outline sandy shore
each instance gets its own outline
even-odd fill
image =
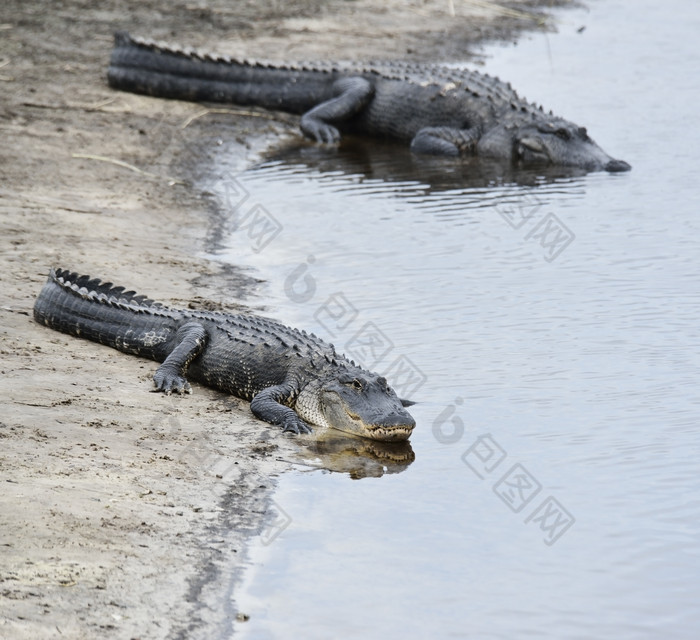
[[[315,2],[269,3],[114,1],[94,9],[77,0],[54,3],[6,0],[0,8],[0,275],[1,354],[0,404],[0,638],[224,638],[235,610],[230,598],[244,557],[246,539],[270,526],[270,491],[300,445],[253,418],[246,403],[196,385],[191,396],[172,398],[150,393],[154,364],[54,332],[31,321],[31,307],[51,265],[62,266],[128,286],[168,304],[231,308],[244,304],[257,306],[254,278],[201,258],[211,218],[206,199],[190,187],[191,150],[206,153],[206,142],[224,134],[238,141],[242,167],[268,138],[297,134],[294,118],[262,118],[202,113],[202,106],[114,92],[104,82],[113,30],[124,27],[133,33],[229,53],[270,59],[375,57],[432,60],[460,57],[484,38],[508,37],[538,23],[519,10],[539,3],[511,2],[508,10],[488,2],[454,2],[456,17],[449,15],[450,2]]]

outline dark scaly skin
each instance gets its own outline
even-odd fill
[[[191,392],[188,378],[252,402],[251,409],[258,418],[294,433],[311,432],[310,423],[332,427],[367,438],[388,441],[407,440],[416,423],[384,378],[361,368],[335,352],[334,347],[314,336],[259,316],[170,309],[123,288],[61,269],[52,269],[34,307],[34,320],[53,329],[99,342],[124,352],[152,359],[162,363],[153,376],[157,391],[182,393]]]
[[[108,74],[109,83],[114,88],[155,96],[186,100],[254,105],[301,114],[301,130],[307,137],[322,143],[337,143],[345,131],[406,141],[416,153],[448,155],[473,155],[509,161],[518,166],[545,164],[580,168],[586,171],[628,171],[631,165],[612,158],[590,139],[585,128],[553,115],[520,98],[510,85],[490,76],[474,71],[437,66],[396,63],[363,65],[322,63],[294,66],[278,66],[234,60],[221,56],[209,55],[133,38],[122,32],[116,34]]]

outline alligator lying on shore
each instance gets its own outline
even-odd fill
[[[251,411],[260,419],[293,433],[310,433],[309,423],[331,427],[366,438],[385,441],[408,440],[416,422],[383,377],[365,370],[335,352],[334,347],[314,336],[259,316],[172,309],[120,287],[61,269],[52,269],[34,307],[34,320],[53,329],[99,342],[125,352],[162,362],[153,378],[159,391],[183,393],[192,391],[186,377],[250,401]]]
[[[507,160],[517,165],[550,164],[575,167],[588,171],[628,171],[631,165],[610,157],[589,137],[585,128],[553,115],[522,99],[510,86],[496,78],[474,71],[396,62],[365,66],[349,64],[317,64],[282,66],[235,60],[135,38],[124,32],[117,32],[108,72],[108,83],[114,88],[165,98],[261,106],[301,115],[301,129],[307,137],[322,143],[337,143],[342,132],[354,132],[409,141],[414,152],[445,155],[470,155]]]

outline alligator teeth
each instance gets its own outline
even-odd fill
[[[374,439],[386,441],[399,440],[403,440],[408,439],[412,432],[412,429],[406,428],[380,428],[372,429],[369,435]]]

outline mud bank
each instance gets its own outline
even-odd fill
[[[170,398],[150,393],[154,364],[51,331],[32,322],[31,306],[52,264],[105,278],[174,305],[204,305],[210,308],[256,307],[256,275],[200,258],[211,220],[210,203],[190,187],[191,151],[202,154],[223,135],[238,140],[242,168],[270,138],[298,135],[294,118],[204,112],[203,106],[112,92],[104,82],[114,29],[228,53],[272,59],[377,57],[434,60],[459,57],[483,39],[510,38],[523,29],[539,28],[544,19],[529,12],[536,2],[454,2],[455,17],[448,2],[313,2],[269,3],[114,1],[96,7],[76,0],[54,3],[8,0],[0,7],[0,213],[0,353],[0,638],[188,638],[225,636],[234,611],[229,599],[249,536],[264,531],[274,478],[286,469],[298,443],[251,417],[247,404],[196,385],[190,397]]]

